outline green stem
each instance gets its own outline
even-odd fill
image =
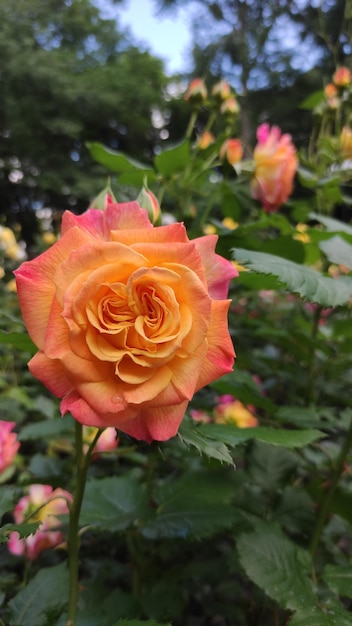
[[[341,475],[343,471],[346,459],[352,444],[352,419],[351,423],[336,463],[333,475],[328,489],[321,503],[316,521],[315,527],[312,534],[312,538],[310,548],[311,557],[314,558],[317,550],[322,532],[327,518],[329,514],[332,500]]]
[[[311,340],[314,345],[309,356],[307,378],[306,405],[309,406],[312,401],[313,397],[314,389],[314,381],[315,359],[315,345],[318,332],[321,315],[323,308],[321,305],[318,305],[314,313],[313,320],[311,335]]]
[[[86,454],[83,451],[83,426],[79,423],[75,421],[76,468],[76,480],[75,491],[73,501],[70,507],[68,542],[69,566],[69,593],[68,618],[66,626],[75,626],[77,607],[79,592],[79,548],[80,544],[79,529],[79,521],[83,498],[85,489],[87,473],[91,458],[92,452],[103,429],[99,429]]]
[[[193,132],[194,127],[198,116],[198,110],[193,110],[186,130],[185,138],[190,139]]]

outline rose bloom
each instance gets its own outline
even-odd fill
[[[25,521],[30,523],[40,521],[40,525],[35,533],[24,538],[19,538],[19,534],[15,531],[10,533],[9,538],[8,547],[10,552],[15,555],[23,555],[30,560],[35,560],[43,550],[58,546],[63,540],[63,534],[60,528],[62,521],[56,516],[68,513],[68,502],[72,502],[72,497],[70,493],[59,488],[55,489],[48,485],[34,484],[29,486],[29,495],[22,497],[16,506],[14,512],[15,523],[19,524]]]
[[[15,422],[11,422],[0,420],[0,474],[8,467],[12,464],[19,448],[21,444],[17,441],[17,437],[16,433],[11,432],[17,424]]]
[[[258,426],[258,420],[249,409],[254,407],[246,408],[241,402],[230,395],[227,394],[219,398],[219,402],[214,411],[215,423],[234,424],[239,428],[249,428]]]
[[[295,148],[291,141],[291,136],[287,134],[282,134],[279,128],[274,126],[270,129],[269,125],[265,123],[257,128],[257,138],[258,142],[254,150],[255,173],[251,185],[251,189],[252,197],[261,202],[265,211],[268,212],[276,211],[287,199],[292,192],[293,188],[293,181],[298,165],[298,161]]]
[[[220,149],[219,155],[222,160],[227,160],[230,165],[233,165],[241,161],[243,154],[243,149],[242,142],[238,139],[233,138],[225,140]]]
[[[349,85],[351,83],[352,79],[352,74],[349,68],[342,66],[336,70],[333,76],[333,80],[334,84],[338,87],[345,87]]]
[[[78,217],[67,210],[63,216],[61,237],[52,247],[33,260],[24,262],[16,272],[19,299],[28,332],[39,350],[29,363],[29,370],[61,399],[61,414],[69,412],[82,424],[98,427],[113,426],[137,439],[165,441],[176,434],[190,399],[197,390],[233,369],[234,351],[227,324],[227,313],[230,301],[226,299],[230,279],[239,274],[232,264],[214,252],[217,236],[206,236],[190,241],[181,222],[153,228],[146,211],[135,202],[116,204],[109,197],[105,211],[90,209]]]

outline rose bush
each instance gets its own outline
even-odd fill
[[[282,134],[280,129],[274,125],[271,129],[268,124],[264,123],[257,128],[257,144],[254,150],[253,156],[255,164],[255,171],[251,186],[252,197],[261,202],[265,211],[268,212],[275,211],[285,202],[292,192],[293,188],[293,181],[298,165],[298,161],[295,148],[292,143],[290,134]]]
[[[82,424],[98,427],[113,426],[136,438],[148,441],[168,439],[176,434],[190,399],[196,391],[232,369],[234,357],[233,345],[228,331],[227,314],[229,303],[227,296],[229,280],[238,274],[232,264],[215,253],[216,235],[206,236],[190,241],[182,223],[153,227],[146,212],[137,202],[116,204],[108,198],[106,211],[90,209],[82,215],[76,216],[67,210],[63,216],[61,238],[49,249],[33,260],[24,262],[16,272],[19,301],[28,331],[39,350],[29,363],[30,370],[52,393],[61,398],[61,414],[69,412]]]

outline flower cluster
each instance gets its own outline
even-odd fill
[[[258,426],[258,420],[255,414],[255,408],[252,406],[246,406],[236,398],[229,394],[226,394],[219,397],[213,411],[210,414],[203,410],[191,410],[190,415],[196,422],[223,424],[231,424],[236,426],[239,428],[250,428]]]

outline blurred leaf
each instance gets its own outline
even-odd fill
[[[315,504],[306,491],[300,488],[286,485],[283,490],[278,503],[273,513],[275,521],[286,528],[289,532],[298,533],[310,534],[312,526],[314,522],[315,514]]]
[[[45,420],[24,426],[20,431],[18,437],[19,441],[24,441],[32,439],[50,439],[57,436],[72,435],[74,428],[74,424],[72,419],[69,415],[62,418],[58,417],[50,420]]]
[[[175,173],[184,169],[190,160],[190,147],[189,140],[185,139],[181,144],[163,151],[154,158],[155,167],[162,176],[168,177]]]
[[[240,535],[237,540],[237,545],[240,561],[246,572],[247,576],[282,607],[292,610],[310,608],[315,604],[315,599],[310,582],[303,566],[299,548],[284,535],[278,526],[271,524],[261,524],[253,531]]]
[[[317,174],[313,172],[307,168],[302,166],[299,166],[297,174],[300,182],[304,187],[309,188],[315,189],[317,187],[318,181],[319,180]]]
[[[16,491],[14,487],[10,486],[2,486],[0,490],[0,520],[5,513],[11,511],[13,508],[15,497]]]
[[[325,241],[322,241],[319,245],[320,248],[324,253],[330,262],[335,264],[342,265],[352,270],[352,245],[348,244],[342,237],[336,235]]]
[[[7,541],[9,537],[9,533],[15,531],[19,533],[20,538],[24,538],[29,536],[35,533],[39,526],[41,522],[40,522],[35,522],[15,524],[6,524],[0,528],[0,543],[8,542]]]
[[[323,604],[302,610],[297,611],[290,621],[290,626],[351,626],[351,613],[344,610],[339,603],[330,601],[329,603]]]
[[[276,256],[260,252],[250,251],[237,248],[233,250],[233,256],[237,261],[246,265],[252,270],[257,272],[267,274],[273,274],[293,292],[298,293],[301,297],[320,304],[327,307],[334,307],[345,304],[348,302],[352,295],[352,278],[346,277],[335,279],[321,275],[320,273],[310,268]]]
[[[37,453],[32,456],[30,460],[28,470],[34,477],[39,478],[44,481],[49,478],[59,477],[61,474],[63,461],[55,457],[51,457],[44,454]]]
[[[234,463],[230,453],[226,446],[220,441],[216,441],[212,438],[208,438],[206,434],[202,433],[197,426],[190,420],[183,420],[178,431],[178,435],[182,442],[187,446],[192,446],[196,447],[200,454],[205,454],[207,457],[217,459],[218,461],[227,463],[233,465]]]
[[[269,445],[261,442],[255,441],[249,452],[248,463],[248,471],[252,480],[266,490],[273,491],[278,488],[284,486],[285,482],[289,480],[297,466],[297,459],[295,455],[280,447],[276,447],[270,448]]]
[[[299,108],[304,109],[310,110],[315,108],[318,105],[323,102],[324,102],[324,92],[322,89],[311,94],[306,98],[303,101],[299,106]]]
[[[352,227],[347,224],[347,223],[315,213],[316,212],[311,212],[308,216],[310,220],[315,220],[319,222],[325,226],[328,232],[343,232],[352,235]]]
[[[337,595],[352,598],[352,569],[350,565],[346,566],[330,565],[325,566],[323,578],[329,586]]]
[[[13,332],[8,332],[0,331],[0,343],[10,345],[21,351],[29,352],[30,354],[34,354],[37,350],[37,348],[30,338],[27,333]]]
[[[99,480],[95,479],[88,482],[85,493],[80,520],[82,526],[88,525],[112,532],[123,530],[134,525],[147,516],[149,511],[147,505],[147,498],[143,487],[137,482],[129,478],[112,477],[108,477]]]
[[[321,431],[312,429],[300,430],[286,430],[267,427],[241,428],[226,424],[203,424],[198,426],[200,432],[210,438],[214,438],[231,446],[235,446],[251,439],[255,439],[273,445],[282,446],[288,448],[299,448],[310,444],[324,436]]]
[[[98,142],[88,142],[86,145],[93,159],[105,167],[110,171],[120,174],[133,173],[135,176],[135,183],[142,187],[144,178],[147,177],[149,183],[155,180],[155,171],[147,165],[129,157],[122,153],[111,149]]]
[[[210,536],[226,528],[239,521],[239,513],[229,506],[233,493],[234,487],[231,481],[226,480],[222,473],[205,473],[190,474],[178,480],[171,481],[155,490],[154,496],[159,505],[155,517],[142,526],[141,531],[144,536],[153,539],[164,537],[175,538],[197,538]]]
[[[41,569],[30,581],[27,586],[8,602],[11,617],[10,626],[47,626],[47,616],[49,612],[53,615],[53,613],[59,614],[67,602],[68,576],[68,571],[67,564],[64,562],[59,565],[48,568]]]
[[[292,235],[285,235],[271,240],[267,240],[263,245],[261,249],[262,252],[273,254],[286,259],[294,261],[298,263],[303,263],[305,259],[305,246],[300,242],[294,239],[293,239]]]

